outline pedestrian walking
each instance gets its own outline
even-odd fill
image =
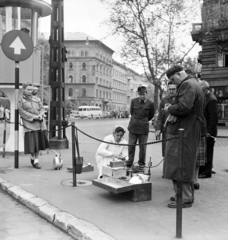
[[[199,172],[199,178],[210,178],[212,177],[212,173],[214,148],[215,139],[217,135],[218,112],[218,104],[217,99],[214,94],[210,91],[209,83],[208,82],[204,80],[200,82],[200,85],[206,97],[206,105],[204,109],[204,115],[206,120],[207,126],[207,161],[205,165],[205,166],[200,167]]]
[[[147,94],[147,90],[145,86],[139,86],[137,90],[139,97],[137,98],[132,99],[130,107],[130,111],[131,117],[128,127],[129,133],[129,148],[128,146],[129,159],[127,163],[127,167],[132,167],[134,161],[135,151],[135,145],[137,142],[140,144],[139,149],[138,170],[143,171],[145,166],[147,145],[144,143],[148,143],[147,142],[149,131],[149,121],[153,118],[154,114],[154,105],[150,100],[146,98]]]
[[[166,137],[169,138],[177,135],[180,128],[184,129],[184,133],[186,137],[184,140],[183,151],[183,169],[182,186],[183,192],[182,200],[183,198],[182,207],[191,207],[194,199],[194,193],[193,184],[196,161],[200,141],[201,133],[201,127],[203,120],[203,108],[204,96],[201,87],[195,78],[190,78],[181,66],[175,66],[169,69],[168,69],[166,74],[170,81],[177,85],[177,91],[174,105],[165,107],[164,111],[170,114],[170,116],[167,122],[167,126]],[[175,139],[167,141],[164,160],[164,177],[173,181],[174,189],[176,195],[177,191],[178,155],[178,143],[179,139]],[[176,201],[172,201],[174,197],[171,197],[171,200],[167,207],[174,208],[178,207]]]
[[[119,145],[117,144],[127,144],[127,142],[124,138],[125,131],[123,127],[121,126],[117,126],[113,129],[113,133],[105,137],[104,140],[106,142],[102,142],[97,150],[95,158],[96,158],[97,165],[99,173],[98,175],[98,179],[102,177],[103,173],[102,172],[102,167],[104,166],[108,166],[110,163],[110,161],[117,160],[128,160],[128,150],[127,146]],[[116,143],[116,145],[107,143],[107,142],[114,143]]]
[[[23,95],[19,98],[18,107],[20,115],[22,119],[25,134],[24,135],[24,154],[30,154],[30,158],[32,166],[37,169],[41,168],[39,164],[39,151],[49,148],[49,144],[45,132],[46,128],[46,124],[44,118],[44,111],[42,103],[33,98],[32,91],[33,93],[33,85],[29,83],[23,85]]]

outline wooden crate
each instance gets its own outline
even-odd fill
[[[125,198],[126,199],[134,202],[138,202],[151,200],[152,196],[152,184],[151,182],[147,182],[139,184],[132,184],[128,182],[130,181],[119,179],[115,179],[111,177],[102,177],[104,178],[100,179],[93,180],[93,185],[104,189],[110,192],[118,195]]]
[[[120,167],[114,168],[106,166],[103,166],[102,169],[102,174],[110,177],[117,178],[126,177],[127,172],[125,168],[124,167]]]

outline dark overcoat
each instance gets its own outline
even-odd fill
[[[201,133],[204,100],[204,96],[201,88],[198,83],[196,79],[192,78],[187,78],[183,81],[182,81],[177,90],[175,104],[168,108],[169,113],[177,118],[176,123],[168,123],[167,128],[166,137],[168,138],[177,135],[180,128],[184,129],[184,133],[187,137],[184,139],[183,150],[183,182],[192,182],[196,165],[196,160],[200,141]],[[164,161],[164,177],[168,179],[172,179],[177,180],[178,160],[178,139],[177,139],[167,141],[165,154]]]
[[[169,96],[167,96],[163,98],[162,99],[159,106],[159,111],[158,115],[157,122],[155,129],[156,131],[159,130],[162,132],[162,139],[164,140],[166,138],[166,126],[164,126],[164,125],[169,114],[170,113],[165,112],[164,109],[166,104],[171,104],[171,106],[174,102],[175,97],[172,97],[168,95]],[[165,148],[166,142],[164,141],[162,143],[162,154],[163,158],[165,154]]]

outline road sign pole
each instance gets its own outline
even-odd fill
[[[15,64],[15,157],[14,166],[15,168],[19,168],[19,116],[18,105],[19,89],[19,62],[16,61]]]

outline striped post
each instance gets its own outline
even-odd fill
[[[4,116],[3,114],[4,118],[4,125],[3,140],[3,159],[5,156],[5,151],[6,137],[6,121],[5,108],[4,110]]]
[[[18,107],[17,102],[18,104],[19,88],[19,62],[16,61],[15,64],[15,151],[14,166],[15,168],[19,168],[19,114]]]
[[[177,188],[177,199],[176,218],[176,238],[182,238],[182,185],[183,167],[183,149],[184,143],[183,145],[184,137],[183,139],[184,133],[184,129],[179,129],[178,135],[179,139],[178,150],[178,163]]]
[[[76,144],[75,141],[75,122],[71,122],[72,126],[71,125],[72,131],[72,165],[73,181],[73,186],[77,186],[76,173],[76,159],[75,144]]]

